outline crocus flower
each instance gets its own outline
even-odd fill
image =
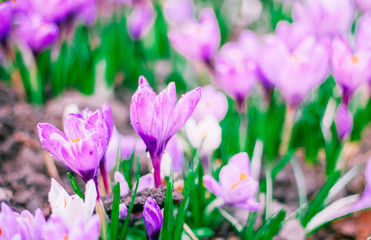
[[[361,11],[366,12],[371,10],[371,1],[367,0],[355,0],[357,6]]]
[[[343,90],[343,98],[345,103],[347,104],[351,97],[354,91],[360,86],[368,81],[371,77],[371,52],[363,49],[353,51],[348,43],[340,37],[336,37],[332,43],[332,53],[331,60],[334,78],[336,82],[340,85]]]
[[[256,35],[253,32],[247,31],[242,32],[238,41],[239,42],[231,42],[224,45],[220,51],[216,58],[215,67],[218,81],[223,89],[236,100],[238,106],[238,110],[242,112],[245,110],[245,100],[258,79],[258,67],[256,59],[260,45]]]
[[[272,84],[280,90],[287,103],[292,107],[297,107],[308,93],[314,88],[319,86],[327,77],[329,70],[329,56],[327,42],[317,42],[313,36],[308,36],[297,45],[294,49],[290,50],[286,43],[279,38],[270,36],[265,39],[265,44],[261,51],[259,63],[262,72]]]
[[[308,31],[320,37],[323,36],[330,36],[341,35],[345,34],[349,32],[353,21],[355,10],[354,12],[355,7],[352,0],[310,0],[305,3],[298,1],[296,1],[293,7],[293,16],[294,22],[300,22],[304,28],[308,29]]]
[[[143,216],[146,232],[150,240],[157,240],[159,237],[160,231],[163,223],[163,219],[161,211],[155,200],[150,197],[148,197],[145,204],[144,204],[142,216],[143,214]]]
[[[357,24],[355,40],[355,46],[357,50],[371,50],[371,40],[370,42],[371,36],[371,28],[370,30],[371,22],[371,12],[369,12],[362,14],[362,15],[358,21]]]
[[[47,1],[39,0],[18,0],[17,3],[17,8],[22,11],[39,15],[42,18],[47,21],[52,22],[59,22],[65,19],[68,15],[70,11],[70,6],[68,3],[67,5],[65,0],[51,0]]]
[[[259,209],[259,203],[255,200],[254,196],[258,189],[258,182],[254,179],[251,178],[250,173],[249,158],[247,153],[238,153],[232,157],[229,161],[227,165],[222,168],[219,174],[219,184],[212,176],[206,175],[203,178],[206,188],[220,198],[224,199],[225,203],[232,205],[239,208],[246,209],[250,211],[255,211]]]
[[[219,146],[221,142],[222,130],[217,119],[213,116],[210,115],[198,123],[191,117],[185,126],[185,131],[188,139],[191,144],[195,149],[199,149],[201,156],[210,156]]]
[[[166,89],[157,95],[152,89],[145,78],[142,75],[139,79],[139,86],[132,98],[130,109],[130,120],[133,127],[138,134],[143,140],[151,157],[154,170],[155,183],[157,188],[161,183],[160,168],[162,155],[168,142],[173,135],[180,130],[185,123],[192,114],[198,103],[201,97],[201,88],[198,88],[183,95],[177,103],[175,83],[171,82]]]
[[[65,121],[65,133],[51,125],[46,123],[38,123],[38,134],[43,147],[49,151],[52,155],[62,162],[69,168],[80,175],[84,180],[86,182],[96,177],[100,162],[106,149],[108,142],[108,130],[104,119],[100,111],[97,111],[86,121],[73,115],[69,115]]]
[[[128,23],[128,28],[130,35],[134,40],[139,39],[148,33],[152,26],[153,26],[156,16],[152,2],[149,0],[141,0],[143,1],[138,1],[139,3],[135,5],[134,4],[134,9],[129,18]]]
[[[353,119],[351,113],[350,113],[347,105],[343,103],[339,103],[341,104],[339,105],[335,115],[335,123],[338,135],[341,140],[348,136],[351,132],[353,127]]]
[[[3,202],[1,203],[0,222],[0,239],[11,239],[18,240],[16,239],[35,240],[39,240],[43,239],[43,235],[42,230],[46,221],[44,216],[40,209],[36,209],[35,215],[32,215],[29,211],[25,210],[21,212],[21,214],[15,212],[6,204]]]
[[[52,44],[56,41],[59,35],[59,30],[56,24],[49,22],[45,21],[41,16],[34,14],[25,15],[19,19],[20,24],[17,30],[20,40],[22,41],[30,48],[35,52],[38,52],[46,48]]]
[[[14,6],[12,1],[7,1],[9,2],[4,2],[0,3],[0,40],[8,33],[11,27],[11,23],[13,14]]]
[[[167,22],[174,26],[180,25],[186,22],[192,18],[193,14],[193,1],[191,0],[167,0],[164,2],[163,9],[164,15]]]
[[[81,221],[76,222],[70,226],[66,225],[66,224],[62,218],[55,217],[49,219],[45,225],[44,230],[44,239],[63,240],[78,240],[85,239],[94,240],[98,240],[100,235],[99,220],[99,215],[95,215],[91,217],[85,222]]]
[[[204,86],[202,89],[202,95],[200,100],[192,116],[197,122],[199,122],[205,118],[210,115],[215,117],[218,121],[221,121],[225,116],[228,110],[228,102],[226,96],[221,92],[216,90],[212,85],[207,85],[209,86]]]
[[[51,185],[51,189],[49,193],[49,201],[51,206],[52,212],[52,217],[60,217],[64,221],[67,226],[71,226],[75,223],[79,221],[85,222],[92,216],[96,202],[97,197],[97,193],[95,184],[93,180],[91,180],[86,184],[85,197],[85,201],[76,194],[70,196],[60,184],[56,180],[52,178]]]
[[[214,13],[211,9],[205,9],[201,11],[199,21],[191,19],[182,25],[171,30],[168,35],[170,41],[175,50],[190,60],[204,62],[208,64],[214,56],[218,49],[220,44],[220,32],[218,24],[216,17]]]

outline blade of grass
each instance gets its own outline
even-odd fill
[[[335,184],[340,176],[340,171],[334,171],[328,178],[326,182],[320,190],[319,192],[314,199],[309,205],[308,209],[301,220],[303,226],[305,227],[312,218],[314,216],[323,208],[324,202],[328,194],[331,189]]]
[[[161,235],[161,239],[165,240],[172,239],[173,219],[173,207],[172,188],[172,184],[170,180],[167,185],[165,200],[164,209],[164,217]]]
[[[134,192],[132,196],[131,202],[129,208],[126,219],[125,220],[124,225],[121,232],[120,236],[120,240],[126,239],[126,238],[128,231],[130,216],[134,205],[135,199],[137,195],[137,192],[139,184],[136,184],[136,186]],[[137,175],[137,182],[139,182],[140,175]]]
[[[119,215],[120,196],[120,182],[116,182],[118,183],[114,186],[113,191],[114,194],[112,206],[111,221],[111,226],[110,224],[111,230],[111,235],[110,239],[112,239],[116,240],[117,238],[118,231]]]
[[[85,200],[84,195],[77,183],[76,181],[70,172],[68,172],[67,175],[70,181],[72,187],[75,193],[79,196],[84,200]]]
[[[191,171],[188,175],[184,186],[182,194],[184,197],[184,199],[179,208],[178,213],[176,218],[176,222],[174,232],[174,239],[181,239],[181,235],[183,227],[184,217],[185,216],[188,205],[188,200],[192,187],[194,179],[194,173]]]

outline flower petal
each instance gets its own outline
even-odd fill
[[[225,192],[223,188],[221,186],[213,177],[206,175],[203,178],[204,184],[205,182],[205,187],[211,192],[215,195],[219,197],[223,197],[224,199],[225,193]]]
[[[201,93],[202,89],[198,88],[188,92],[182,96],[176,105],[172,114],[172,118],[170,123],[169,130],[167,136],[167,140],[168,140],[177,132],[182,128],[188,119],[189,119],[197,105],[201,97]]]
[[[127,195],[129,191],[129,187],[127,182],[125,178],[121,173],[116,171],[114,174],[114,178],[115,184],[118,182],[120,182],[120,196],[125,196]]]
[[[61,147],[68,142],[68,141],[65,134],[61,131],[52,125],[45,123],[39,123],[37,126],[38,130],[38,134],[43,147],[51,154],[59,160],[64,162],[61,152]]]

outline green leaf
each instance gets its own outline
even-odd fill
[[[179,208],[178,213],[176,219],[175,227],[174,232],[174,239],[181,239],[181,234],[183,229],[184,217],[186,213],[188,205],[188,198],[189,198],[193,183],[194,179],[194,173],[191,171],[188,175],[186,180],[185,183],[182,194],[184,197],[184,199]]]
[[[68,172],[67,175],[70,181],[72,187],[75,193],[79,196],[84,200],[85,200],[84,195],[77,183],[76,181],[70,172]]]
[[[113,197],[112,209],[111,218],[111,234],[110,239],[116,240],[117,238],[118,231],[119,215],[120,196],[120,182],[116,182],[118,183],[114,186],[113,191],[114,196]]]
[[[274,236],[278,234],[278,233],[282,227],[286,214],[286,210],[281,210],[276,214],[263,223],[263,225],[259,228],[254,237],[255,240],[269,240],[273,239]]]
[[[173,207],[172,184],[170,180],[167,185],[165,200],[164,207],[164,217],[161,235],[161,239],[165,240],[170,239],[172,239],[173,221]]]
[[[204,228],[192,229],[192,230],[195,235],[199,238],[209,238],[213,236],[214,235],[214,231],[210,228],[206,227],[202,227]]]
[[[328,178],[326,182],[320,190],[319,192],[314,199],[309,205],[308,209],[305,213],[301,220],[303,226],[305,227],[311,219],[314,216],[320,211],[322,210],[324,206],[324,202],[330,190],[334,185],[337,181],[340,176],[340,171],[334,171]]]
[[[249,212],[249,214],[246,226],[243,230],[242,235],[243,233],[243,239],[253,239],[254,233],[254,227],[257,217],[257,211],[253,211],[255,212]]]
[[[129,208],[126,219],[125,220],[124,225],[121,231],[120,238],[121,240],[126,239],[127,233],[128,233],[129,225],[130,216],[134,205],[135,199],[137,195],[137,192],[139,184],[137,184],[136,185],[134,192],[132,196],[131,202]],[[139,183],[139,181],[140,175],[137,175],[137,182]]]

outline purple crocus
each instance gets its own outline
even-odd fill
[[[371,1],[367,0],[355,0],[357,6],[361,11],[366,12],[371,10]]]
[[[22,41],[30,48],[35,52],[38,52],[46,48],[52,44],[56,41],[59,35],[59,30],[56,24],[49,22],[45,21],[41,16],[34,14],[27,14],[19,18],[20,25],[18,27],[17,31],[20,41]]]
[[[32,215],[29,211],[25,210],[21,212],[21,214],[15,212],[6,204],[3,202],[1,203],[0,220],[0,239],[32,239],[39,240],[43,239],[43,235],[42,230],[44,226],[46,221],[44,216],[40,209],[36,209],[35,215]]]
[[[136,40],[141,38],[147,34],[153,25],[155,20],[156,16],[152,2],[149,0],[141,0],[136,2],[138,2],[139,3],[133,5],[134,9],[129,18],[128,23],[128,29],[131,37]]]
[[[64,240],[68,239],[69,240],[75,240],[88,239],[95,240],[99,239],[100,234],[99,221],[99,215],[94,215],[86,222],[79,222],[74,224],[70,227],[60,218],[50,218],[45,225],[43,233],[44,237],[43,239]]]
[[[371,77],[371,51],[364,49],[356,49],[353,51],[349,44],[343,39],[339,37],[335,37],[332,43],[332,52],[331,61],[332,65],[333,73],[335,80],[341,87],[343,91],[343,100],[346,105],[349,101],[354,91],[363,84],[367,82]]]
[[[166,21],[170,24],[174,26],[180,25],[186,22],[192,18],[193,14],[193,1],[191,0],[168,0],[164,2],[163,9],[164,14]]]
[[[245,101],[255,83],[257,82],[259,73],[256,59],[260,45],[257,37],[253,32],[245,30],[247,31],[242,32],[239,38],[238,42],[231,42],[224,45],[216,57],[215,66],[218,81],[223,89],[236,100],[238,109],[242,113],[245,109]]]
[[[150,240],[157,240],[159,237],[160,232],[163,222],[163,217],[160,208],[154,199],[150,197],[148,197],[145,204],[144,205],[142,214],[147,235]]]
[[[17,3],[17,8],[22,11],[39,15],[42,18],[47,21],[56,23],[61,21],[65,19],[68,15],[70,12],[70,5],[64,0],[51,0],[47,1],[39,0],[18,0]]]
[[[170,138],[183,127],[185,123],[192,114],[198,103],[201,97],[201,88],[198,88],[183,95],[177,103],[177,98],[175,85],[172,81],[165,90],[164,90],[158,95],[153,91],[145,78],[142,75],[139,79],[139,86],[132,98],[130,109],[130,120],[133,127],[138,134],[143,140],[151,157],[154,170],[155,183],[157,188],[161,183],[160,168],[162,155]]]
[[[260,54],[260,68],[265,77],[276,87],[279,89],[287,103],[292,107],[297,107],[308,93],[314,88],[319,86],[326,78],[329,72],[329,60],[328,45],[327,41],[319,42],[312,36],[308,36],[292,49],[290,49],[286,42],[275,36],[270,36],[265,39],[265,43]]]
[[[10,30],[11,28],[11,23],[13,14],[14,6],[12,1],[7,1],[9,2],[4,2],[0,3],[0,40],[5,37]]]
[[[250,167],[249,158],[246,152],[235,154],[230,160],[227,165],[222,168],[219,174],[219,184],[212,176],[206,175],[203,178],[206,188],[211,192],[225,201],[225,203],[232,205],[239,208],[246,209],[250,211],[255,211],[259,209],[259,203],[255,200],[254,196],[258,189],[259,183],[254,179],[250,175]]]
[[[99,165],[106,150],[109,139],[109,131],[104,117],[101,111],[97,110],[85,120],[84,119],[72,114],[67,117],[65,121],[65,133],[64,133],[52,125],[45,123],[38,123],[38,134],[43,147],[49,151],[52,155],[62,162],[69,168],[80,175],[85,182],[96,178],[98,171]]]
[[[228,110],[228,102],[226,97],[222,92],[218,91],[211,85],[207,85],[202,88],[202,95],[200,100],[192,116],[197,122],[199,122],[206,118],[208,116],[213,116],[219,121],[221,121],[225,116]]]
[[[370,30],[371,22],[371,12],[369,12],[362,14],[362,15],[359,20],[358,19],[357,26],[355,40],[355,46],[357,50],[371,50],[371,40],[370,42],[371,36],[371,28]]]
[[[107,102],[105,103],[104,103],[102,107],[99,111],[100,111],[106,125],[108,133],[108,141],[110,142],[113,130],[113,120],[112,111],[110,106]],[[106,191],[109,191],[108,174],[108,169],[107,169],[105,156],[105,154],[100,162],[100,169],[103,179],[104,184]],[[75,114],[71,114],[87,122],[90,117],[95,113],[88,108],[85,108],[84,110],[79,113]],[[105,151],[105,153],[108,146],[107,144]]]
[[[220,32],[218,23],[214,12],[210,9],[205,9],[201,11],[199,20],[197,21],[191,19],[182,25],[171,30],[168,34],[169,39],[172,45],[180,54],[184,56],[190,60],[203,62],[209,65],[212,58],[213,58],[219,47],[221,39],[220,38]]]
[[[347,104],[341,103],[339,105],[335,115],[335,123],[338,135],[341,140],[348,136],[351,132],[353,127],[353,119],[351,114],[348,108]]]
[[[293,16],[294,22],[300,22],[301,26],[306,29],[310,32],[319,37],[326,36],[335,36],[339,34],[341,35],[345,34],[349,32],[353,21],[355,10],[354,4],[352,0],[309,0],[304,3],[300,1],[296,1],[293,7]]]

